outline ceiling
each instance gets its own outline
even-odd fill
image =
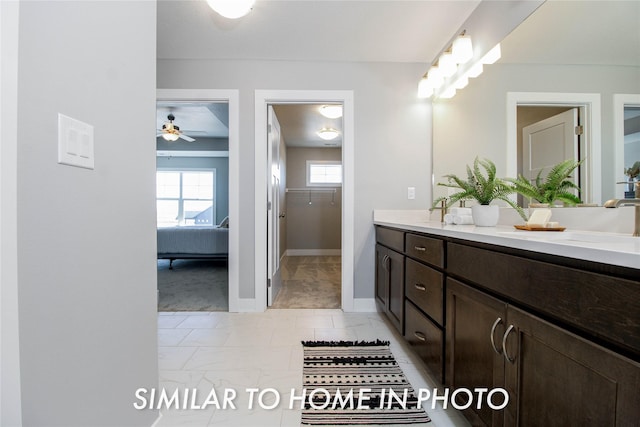
[[[257,0],[251,13],[238,20],[224,19],[211,10],[204,0],[159,0],[157,10],[157,59],[187,59],[307,61],[392,62],[425,63],[425,68],[441,50],[478,4],[479,0],[440,1],[434,0]],[[287,146],[325,147],[326,142],[317,136],[316,132],[323,127],[341,128],[341,119],[333,120],[325,118],[318,113],[318,105],[292,104],[276,106],[276,111]],[[220,128],[220,122],[210,110],[192,105],[174,105],[163,105],[158,112],[158,125],[160,129],[170,109],[176,117],[175,122],[184,133],[197,139],[200,136],[224,137],[225,128]],[[341,145],[341,137],[331,142]]]
[[[229,130],[228,105],[224,103],[171,102],[165,101],[159,101],[156,105],[157,110],[156,129],[159,133],[164,123],[168,122],[168,115],[173,114],[175,118],[173,123],[179,127],[181,133],[196,139],[205,137],[214,138],[228,138]]]
[[[159,0],[157,10],[157,57],[162,60],[179,59],[306,61],[363,61],[425,63],[425,70],[477,6],[479,0],[442,1],[430,0],[257,0],[251,13],[239,20],[229,20],[221,17],[211,10],[204,0]],[[640,1],[570,1],[548,0],[540,8],[506,38],[502,45],[502,63],[585,64],[618,64],[640,66]],[[220,119],[210,106],[166,105],[158,113],[158,127],[162,125],[169,110],[174,111],[175,123],[187,134],[194,137],[203,136],[226,137],[228,120]],[[325,145],[315,133],[321,126],[321,118],[314,107],[306,105],[289,105],[277,109],[283,134],[290,145]]]

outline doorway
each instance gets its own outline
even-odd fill
[[[267,306],[274,308],[341,308],[341,277],[342,193],[342,104],[290,103],[268,104],[267,170],[268,176],[268,264]]]
[[[354,186],[353,108],[353,93],[349,91],[256,91],[255,114],[256,122],[255,133],[256,149],[255,170],[256,188],[256,215],[255,234],[256,274],[255,286],[256,308],[261,311],[268,307],[267,289],[269,245],[268,236],[268,212],[269,183],[271,179],[268,169],[268,152],[266,142],[268,138],[268,117],[269,105],[299,104],[339,104],[343,105],[341,158],[342,162],[341,210],[340,261],[340,307],[345,311],[354,311],[353,279],[354,261],[354,199],[353,190]],[[309,192],[306,196],[308,202]]]
[[[173,116],[173,123],[187,139],[179,137],[174,141],[167,141],[162,138],[162,126],[170,121],[169,117],[159,117],[159,139],[157,155],[160,172],[169,172],[171,182],[166,182],[170,204],[179,206],[176,211],[166,215],[165,221],[179,221],[175,226],[185,232],[196,234],[200,242],[193,242],[193,235],[177,236],[186,239],[180,244],[188,246],[179,249],[178,253],[162,257],[169,273],[175,272],[168,269],[170,263],[188,264],[188,268],[196,268],[198,263],[209,268],[221,263],[226,273],[226,310],[238,311],[239,299],[238,230],[237,221],[239,208],[238,185],[238,125],[239,121],[238,90],[180,90],[162,89],[157,92],[158,111]],[[192,114],[215,116],[226,130],[226,138],[207,138],[205,130],[197,129],[187,116],[181,116],[179,107],[184,109],[193,108]],[[159,244],[158,248],[159,258],[162,249]],[[210,239],[212,233],[216,233],[215,239]]]

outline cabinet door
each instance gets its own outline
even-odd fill
[[[389,251],[388,249],[376,243],[376,263],[375,286],[375,297],[379,312],[386,312],[387,308],[388,294],[387,296],[388,282],[388,264],[387,256]]]
[[[637,426],[640,418],[640,364],[632,361],[529,314],[510,306],[507,313],[508,324],[514,326],[506,336],[505,355],[512,359],[505,363],[506,386],[512,400],[505,411],[505,426],[596,426],[600,427],[615,426]]]
[[[501,340],[505,331],[506,304],[449,277],[446,284],[447,292],[445,381],[449,387],[471,389],[504,387],[504,359],[502,355]],[[485,403],[479,410],[472,406],[464,413],[474,426],[502,426],[504,411],[491,410]],[[459,401],[460,406],[467,402]]]
[[[404,268],[405,259],[404,255],[398,253],[390,250],[387,254],[389,258],[388,264],[389,268],[388,303],[388,317],[401,334],[403,334],[404,318]]]

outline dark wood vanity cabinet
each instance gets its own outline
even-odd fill
[[[640,277],[635,270],[449,238],[406,231],[401,239],[402,230],[377,226],[377,235],[388,243],[376,245],[376,299],[389,307],[389,262],[404,270],[395,274],[396,281],[403,280],[403,289],[395,294],[404,299],[404,308],[386,311],[392,323],[404,324],[404,336],[434,376],[450,389],[503,388],[509,393],[509,403],[505,409],[496,411],[484,404],[480,410],[472,406],[463,412],[473,426],[640,426]],[[460,407],[465,404],[460,393],[456,402]],[[390,262],[390,252],[396,257]]]
[[[404,269],[405,259],[404,255],[378,243],[376,248],[375,298],[379,310],[387,315],[392,324],[396,327],[401,334],[404,332]],[[403,233],[397,232],[400,236],[390,235],[394,238],[401,238],[403,242]],[[389,243],[383,239],[378,240],[385,243]]]
[[[474,426],[552,426],[610,426],[637,425],[640,408],[640,368],[638,364],[522,310],[453,279],[447,279],[447,354],[446,363],[448,386],[455,388],[505,388],[509,394],[510,404],[502,411],[494,411],[485,406],[480,410],[471,407],[464,412]]]

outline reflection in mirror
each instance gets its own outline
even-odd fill
[[[614,131],[615,155],[616,198],[619,199],[630,195],[631,187],[627,184],[632,178],[627,174],[628,170],[634,166],[635,162],[640,161],[640,94],[616,94],[614,97],[614,114],[613,118],[615,126]],[[636,176],[634,180],[640,180],[640,176]]]
[[[595,107],[585,113],[594,143],[584,165],[584,174],[591,172],[594,187],[587,192],[593,196],[584,201],[598,203],[613,198],[624,189],[615,183],[622,180],[622,163],[617,167],[618,157],[623,158],[622,147],[618,148],[617,127],[614,111],[614,93],[640,94],[640,34],[637,30],[640,19],[640,1],[547,1],[502,41],[502,59],[452,99],[437,99],[433,106],[433,180],[438,183],[446,173],[464,174],[464,167],[477,156],[493,159],[501,176],[516,176],[518,169],[518,144],[509,145],[508,130],[511,126],[516,134],[516,113],[507,113],[508,93],[537,93],[574,95],[575,105]],[[444,188],[434,186],[433,199],[443,195]],[[568,105],[573,103],[556,101],[549,104]],[[580,177],[582,187],[589,177]],[[506,123],[510,117],[514,123]]]
[[[640,161],[640,106],[625,105],[624,110],[624,166],[625,170],[631,168],[636,162]]]

